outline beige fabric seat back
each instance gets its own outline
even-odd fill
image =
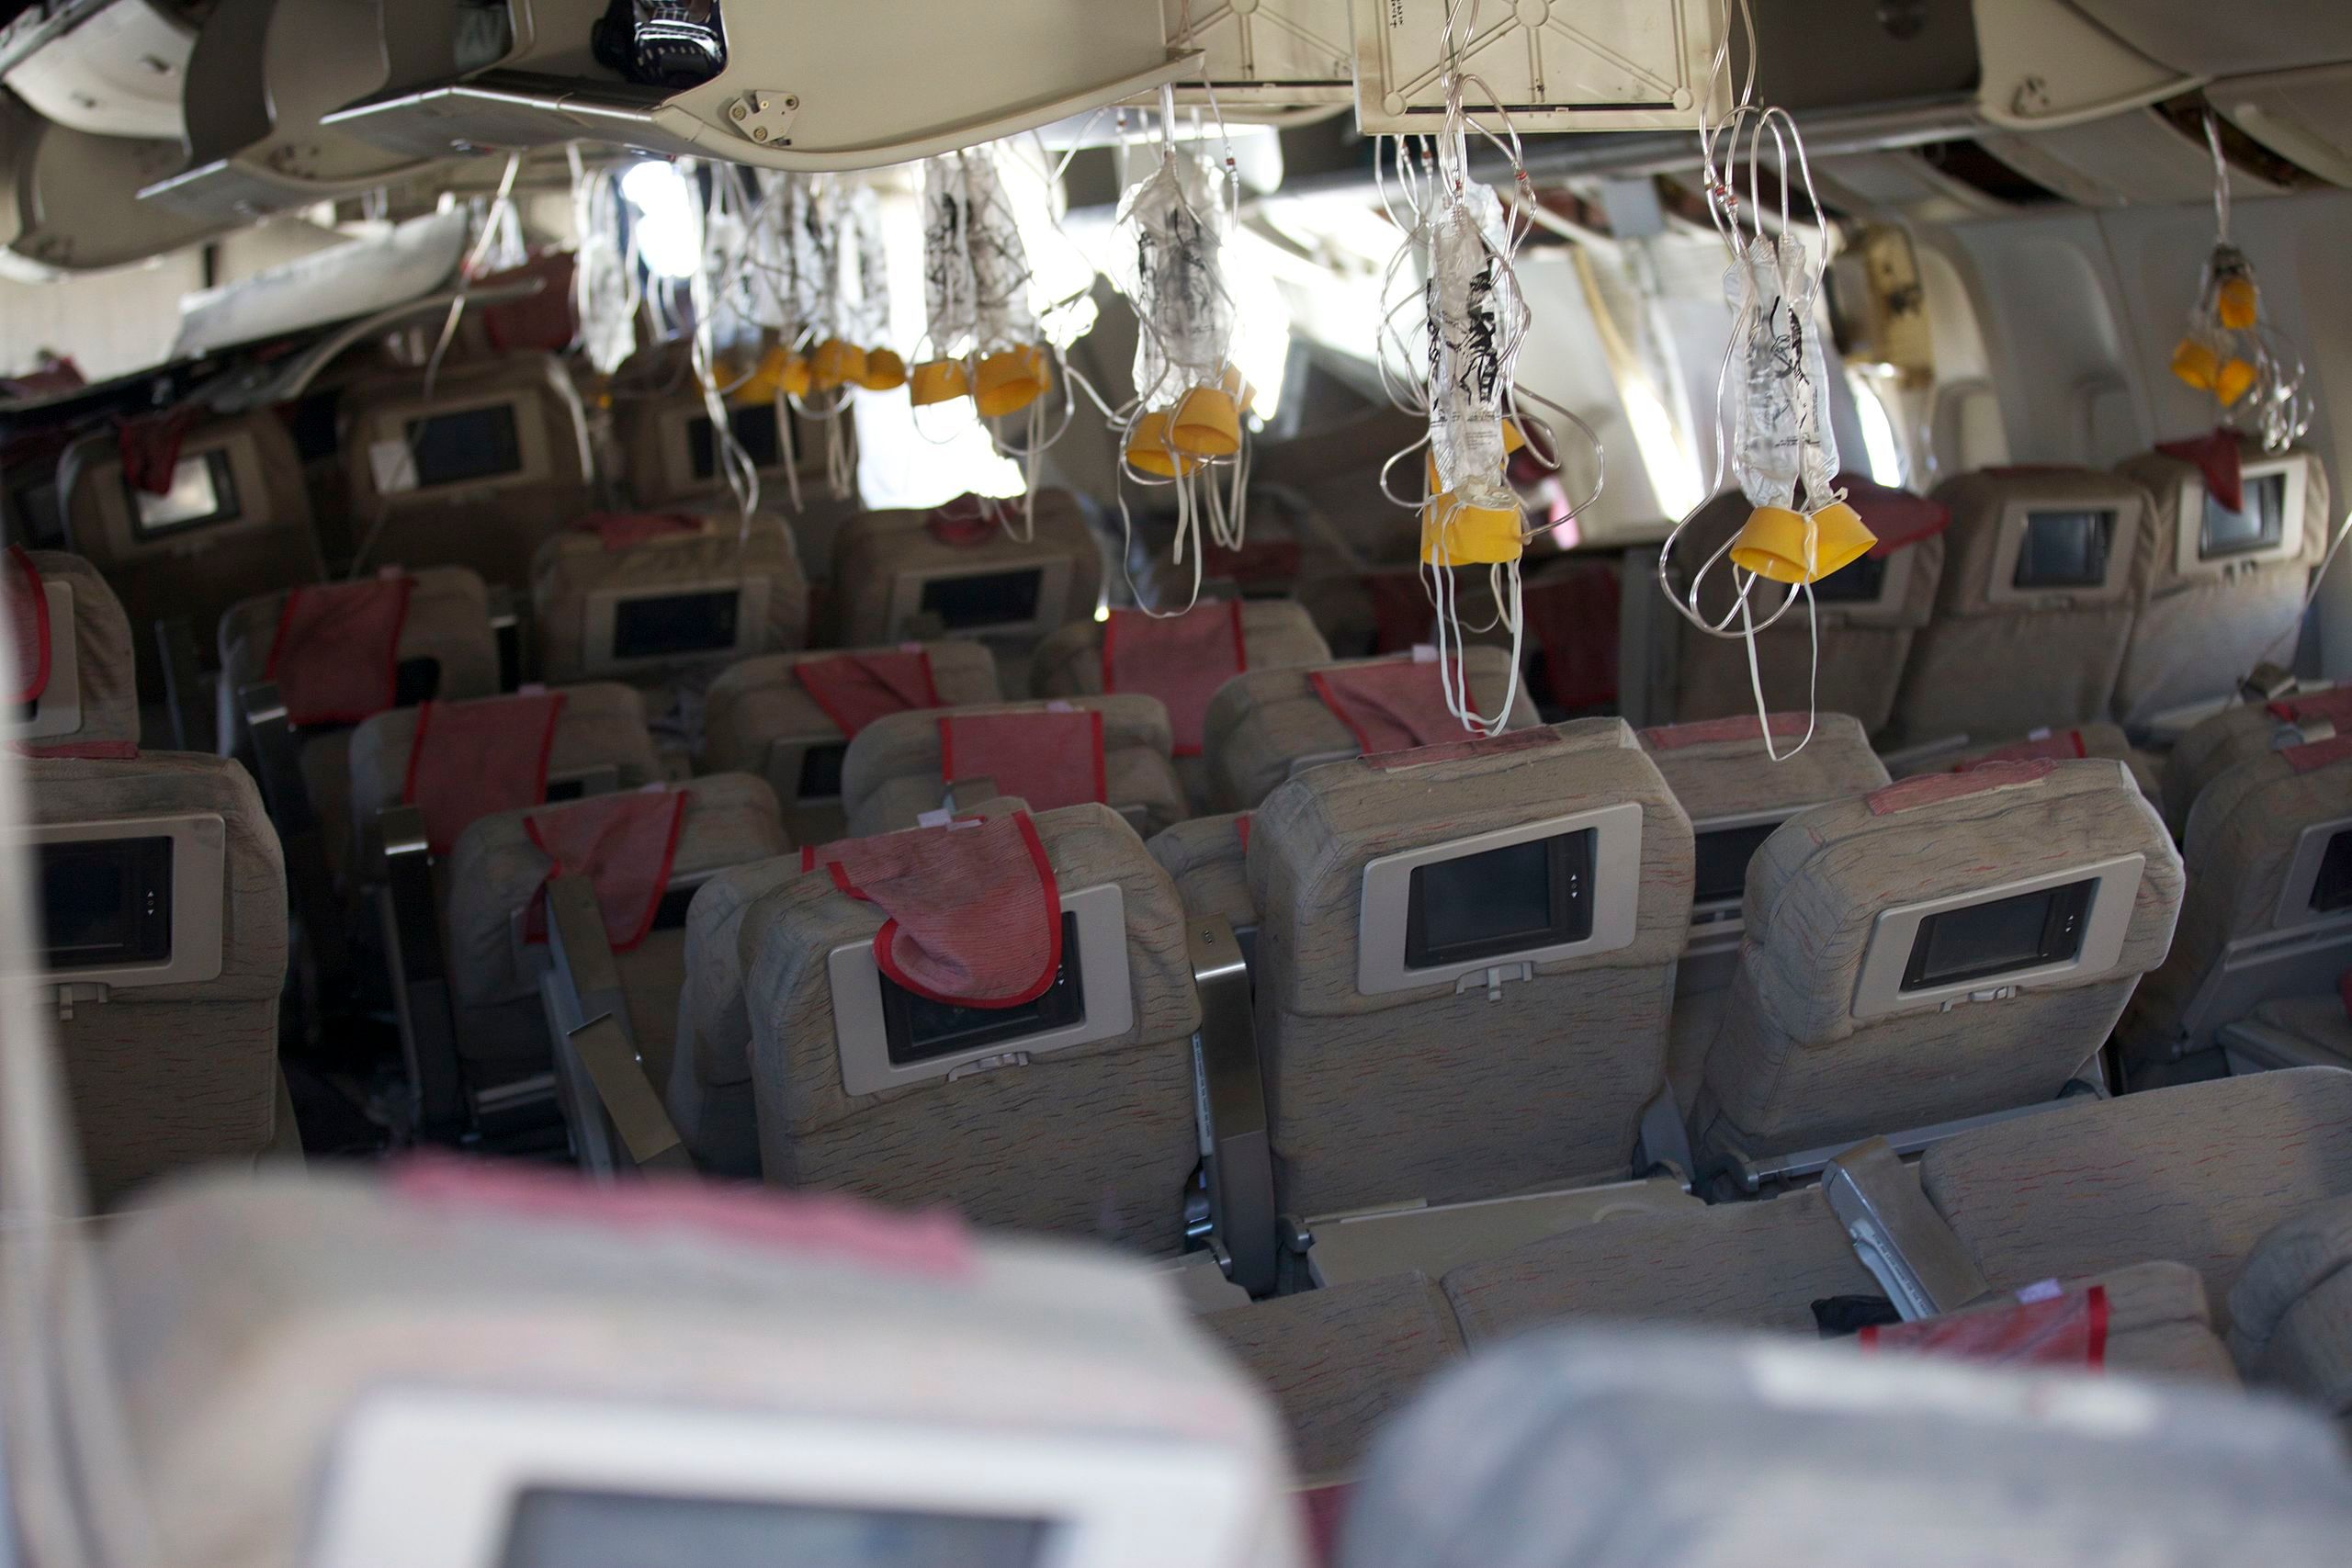
[[[2232,1391],[2112,1383],[2042,1371],[1855,1354],[1850,1348],[1592,1326],[1532,1336],[1477,1358],[1416,1404],[1380,1442],[1350,1502],[1342,1568],[1415,1568],[1430,1563],[1544,1563],[1549,1568],[1715,1568],[1738,1561],[1854,1568],[1894,1561],[1945,1568],[2002,1562],[2089,1568],[2127,1562],[2185,1563],[2228,1557],[2256,1540],[2267,1560],[2309,1568],[2335,1560],[2352,1512],[2352,1476],[2335,1432],[2309,1413],[2245,1401]]]
[[[1242,670],[1321,666],[1331,662],[1331,651],[1302,606],[1287,600],[1246,601],[1239,605]],[[1105,691],[1104,624],[1090,620],[1072,623],[1047,638],[1034,653],[1030,668],[1030,692],[1041,698],[1102,694]],[[1176,769],[1195,808],[1205,808],[1210,799],[1205,754],[1177,755]]]
[[[2229,1292],[2230,1347],[2247,1380],[2302,1397],[2342,1423],[2352,1418],[2352,1200],[2335,1198],[2312,1205],[2279,1223],[2253,1248]]]
[[[480,576],[466,568],[446,567],[417,570],[396,649],[401,701],[467,700],[496,694],[501,678],[498,641],[490,622],[487,590]],[[243,601],[223,616],[219,633],[221,666],[216,731],[223,755],[242,755],[247,749],[241,694],[246,687],[267,681],[270,658],[288,597],[282,592]],[[300,763],[306,792],[318,818],[325,858],[337,879],[345,877],[352,863],[351,728],[322,728],[300,736]]]
[[[1896,772],[1900,777],[1937,772],[1960,773],[1991,761],[2096,759],[2121,761],[2145,795],[2171,820],[2165,806],[2164,764],[2157,756],[2134,747],[2121,727],[2109,722],[2093,722],[2065,728],[2043,729],[1996,745],[1974,746],[1905,760]]]
[[[1246,811],[1258,806],[1275,786],[1308,767],[1359,756],[1363,750],[1352,730],[1318,695],[1312,677],[1318,672],[1384,662],[1366,659],[1313,667],[1253,670],[1226,682],[1211,701],[1204,729],[1210,804],[1218,811]],[[1482,712],[1492,712],[1510,680],[1510,656],[1506,649],[1474,644],[1461,654],[1469,687]],[[1522,685],[1507,716],[1508,728],[1534,728],[1540,719]]]
[[[118,441],[112,430],[85,438],[66,450],[59,469],[59,493],[68,545],[111,583],[132,624],[140,688],[162,700],[162,672],[153,627],[159,620],[187,618],[199,650],[210,649],[222,615],[243,598],[320,579],[323,568],[298,452],[283,422],[271,410],[192,423],[181,440],[170,493],[157,495],[133,488],[126,479]]]
[[[1182,908],[1170,882],[1116,814],[1098,805],[1036,813],[1033,823],[1076,931],[1061,960],[1081,970],[1089,1030],[1128,1019],[1126,1028],[1095,1040],[1023,1050],[1017,1036],[958,1067],[946,1056],[940,1075],[852,1094],[845,1062],[872,1041],[844,1041],[842,1019],[880,1011],[869,954],[884,917],[876,905],[848,897],[821,873],[785,880],[742,914],[739,942],[746,973],[751,1065],[763,1174],[773,1184],[843,1190],[894,1204],[945,1203],[977,1223],[1093,1237],[1159,1254],[1182,1247],[1183,1188],[1199,1156],[1191,1037],[1199,1025]]]
[[[1969,1250],[1994,1289],[2016,1290],[2047,1278],[2099,1273],[2148,1258],[2174,1259],[2199,1270],[2226,1338],[2233,1287],[2252,1250],[2274,1226],[2314,1204],[2352,1194],[2352,1071],[2333,1067],[2301,1067],[2131,1093],[2109,1100],[2085,1100],[1955,1136],[1928,1149],[1918,1166],[1922,1191]]]
[[[612,682],[589,682],[560,689],[564,702],[555,719],[546,768],[547,794],[550,801],[575,797],[584,791],[606,787],[628,791],[663,781],[663,770],[648,729],[643,698],[635,688]],[[422,710],[402,707],[374,716],[352,731],[349,750],[351,818],[356,841],[361,841],[382,809],[402,803]]]
[[[2246,1017],[2267,999],[2333,990],[2340,972],[2352,964],[2352,736],[2251,756],[2207,785],[2188,817],[2183,847],[2190,878],[2177,940],[2164,964],[2140,987],[2122,1033],[2133,1052],[2163,1060],[2207,1049],[2221,1027]]]
[[[973,797],[970,781],[988,777],[996,787],[980,793],[1026,795],[1016,777],[989,775],[956,759],[959,779],[949,780],[943,770],[941,725],[946,719],[1070,709],[1102,715],[1102,801],[1127,820],[1139,837],[1148,837],[1186,818],[1190,809],[1170,758],[1170,737],[1166,711],[1158,699],[1141,695],[1113,695],[1020,703],[986,704],[890,715],[868,724],[849,745],[842,771],[842,797],[851,836],[861,837],[913,827],[922,814],[940,809],[948,800],[950,784],[958,784],[959,802]],[[1039,797],[1030,803],[1042,810],[1065,803]]]
[[[1644,1110],[1663,1088],[1675,962],[1687,935],[1692,874],[1690,822],[1623,721],[1603,718],[1475,745],[1320,767],[1279,786],[1253,815],[1247,869],[1261,917],[1254,975],[1280,1211],[1303,1217],[1424,1200],[1434,1204],[1628,1177]]]
[[[774,514],[763,512],[745,525],[732,513],[702,516],[698,532],[659,535],[628,547],[608,549],[595,533],[567,529],[540,544],[532,570],[533,625],[541,676],[556,683],[597,679],[654,681],[681,672],[801,648],[808,640],[808,588],[789,533]]]
[[[836,641],[842,646],[883,645],[944,635],[978,637],[1008,656],[1024,656],[1042,639],[1069,622],[1091,619],[1101,592],[1102,564],[1100,551],[1077,500],[1066,491],[1045,490],[1034,497],[1034,536],[1023,542],[1001,528],[970,544],[950,544],[934,536],[928,511],[868,512],[843,524],[834,542],[832,581]]]
[[[785,652],[744,660],[721,671],[705,694],[703,765],[709,770],[755,773],[765,777],[777,793],[798,840],[842,836],[842,773],[851,736],[794,672],[804,662],[833,659],[841,654],[888,655],[899,649],[876,648]],[[988,648],[975,640],[921,643],[938,703],[950,708],[1001,701],[996,663]]]
[[[1801,600],[1754,639],[1767,707],[1804,711],[1810,695],[1819,712],[1849,715],[1871,736],[1887,729],[1911,651],[1935,614],[1947,575],[1947,537],[1939,533],[1851,564],[1815,586],[1812,618],[1818,634],[1817,672],[1805,604]],[[1643,707],[1684,723],[1754,715],[1758,707],[1745,639],[1711,637],[1663,603],[1641,604],[1628,624],[1650,626],[1646,671],[1627,673],[1649,696]],[[1675,554],[1679,586],[1746,523],[1752,507],[1736,491],[1714,497],[1698,513]],[[1701,608],[1714,621],[1732,607],[1726,566],[1719,565],[1702,592]],[[1661,591],[1652,573],[1635,571],[1625,574],[1623,593],[1657,598]],[[1779,601],[1780,589],[1760,582],[1756,590],[1758,620]]]
[[[722,497],[729,490],[703,391],[694,373],[687,340],[666,341],[630,357],[613,375],[613,433],[628,492],[638,506],[650,509]],[[757,471],[763,493],[774,505],[786,494],[792,466],[786,452],[797,450],[807,457],[807,437],[779,424],[782,415],[776,404],[764,400],[729,405],[730,431]]]
[[[528,940],[527,914],[554,865],[527,830],[528,810],[499,812],[478,819],[459,836],[450,861],[447,942],[450,981],[460,1047],[480,1061],[480,1050],[536,1037],[542,1057],[547,1047],[537,984],[548,963],[547,943]],[[657,1086],[668,1082],[685,970],[685,925],[691,901],[705,883],[727,869],[771,860],[791,848],[773,793],[760,778],[716,773],[680,786],[686,794],[665,891],[650,929],[636,945],[615,954],[628,1009],[628,1024],[648,1077]]]
[[[2162,769],[2162,802],[2166,819],[2177,835],[2184,830],[2192,807],[2207,785],[2242,761],[2272,750],[2282,723],[2263,703],[2243,702],[2208,716],[2184,733],[2165,758]]]
[[[583,411],[576,389],[559,360],[548,355],[519,355],[443,366],[427,400],[422,371],[389,372],[355,380],[345,392],[340,417],[349,536],[345,548],[363,571],[383,565],[469,567],[492,583],[521,589],[529,582],[533,557],[542,540],[592,509],[594,479]]]
[[[683,942],[685,982],[678,1006],[671,1074],[663,1094],[671,1117],[697,1167],[710,1174],[750,1179],[760,1174],[759,1143],[752,1084],[752,1022],[745,987],[746,961],[741,939],[745,916],[768,892],[804,874],[803,854],[793,852],[723,869],[707,878],[688,908]],[[1001,799],[978,804],[970,813],[989,820],[1024,807]]]
[[[1694,1119],[1702,1160],[1761,1161],[2050,1100],[2104,1044],[2140,976],[2162,961],[2181,907],[2182,866],[2154,811],[2120,764],[2081,761],[1992,765],[1966,774],[1928,776],[1798,815],[1765,842],[1749,867],[1738,974],[1703,1071]]]
[[[1805,808],[1869,793],[1890,782],[1859,720],[1848,714],[1822,713],[1805,740],[1805,714],[1771,715],[1770,741],[1754,716],[1742,716],[1640,730],[1637,737],[1690,820],[1694,838],[1693,907],[1690,942],[1679,967],[1670,1075],[1678,1104],[1686,1111],[1694,1103],[1700,1072],[1727,998],[1743,933],[1744,892],[1749,861],[1780,824]]]
[[[356,1174],[193,1185],[104,1237],[100,1323],[121,1372],[126,1466],[176,1568],[258,1568],[376,1552],[383,1561],[447,1561],[482,1550],[519,1564],[587,1560],[995,1564],[1129,1562],[1182,1540],[1181,1560],[1202,1568],[1290,1568],[1300,1561],[1288,1470],[1272,1408],[1188,1317],[1157,1269],[1094,1249],[972,1235],[952,1219],[674,1181],[605,1191],[518,1162],[450,1161],[370,1179]],[[463,1458],[467,1486],[419,1488],[420,1467]],[[1171,1506],[1170,1467],[1191,1476]]]
[[[139,742],[141,721],[132,629],[113,590],[86,559],[63,551],[26,552],[41,581],[47,615],[49,676],[26,714],[9,720],[7,739],[36,748],[102,742]]]
[[[1977,745],[2014,739],[2039,728],[2069,728],[2109,717],[2136,614],[2155,563],[2154,505],[2145,490],[2130,479],[2082,470],[2004,469],[1963,475],[1939,487],[1935,496],[1951,509],[1944,565],[1931,620],[1915,637],[1892,723],[1897,744],[1914,745],[1963,736]]]
[[[1235,931],[1248,950],[1253,948],[1259,911],[1251,897],[1247,870],[1247,851],[1253,820],[1249,813],[1194,818],[1164,829],[1148,840],[1148,850],[1171,876],[1189,916],[1222,918]]]
[[[2291,663],[2311,570],[2324,556],[2335,525],[2326,470],[2316,453],[2303,448],[2271,456],[2252,441],[2245,443],[2241,467],[2245,510],[2233,513],[2214,500],[2198,466],[2153,451],[2120,465],[2119,473],[2144,487],[2153,499],[2152,571],[2136,616],[2114,698],[2114,717],[2136,730],[2172,712],[2228,699],[2258,662]]]
[[[288,964],[288,905],[281,852],[252,778],[239,763],[198,754],[152,752],[126,761],[27,760],[23,765],[48,949],[42,986],[94,1201],[108,1207],[137,1185],[168,1170],[215,1161],[251,1161],[273,1145],[280,1106],[277,1055],[279,997]]]

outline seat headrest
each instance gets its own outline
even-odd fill
[[[1540,1562],[1551,1568],[1713,1568],[1752,1561],[1854,1568],[1896,1560],[1942,1568],[1992,1562],[2067,1564],[2196,1561],[2259,1537],[2267,1560],[2311,1568],[2334,1559],[2352,1516],[2352,1481],[2332,1429],[2312,1414],[2205,1390],[1858,1355],[1840,1348],[1651,1331],[1577,1329],[1539,1332],[1474,1359],[1442,1380],[1375,1446],[1343,1526],[1342,1568]]]
[[[651,1540],[724,1558],[747,1525],[785,1556],[824,1555],[850,1525],[839,1509],[876,1509],[895,1543],[935,1517],[948,1533],[927,1548],[944,1561],[992,1561],[1035,1536],[975,1534],[968,1522],[976,1483],[999,1502],[1035,1487],[1015,1511],[1066,1545],[1097,1529],[1136,1532],[1156,1501],[1113,1481],[1056,1486],[1040,1454],[1082,1448],[1111,1474],[1147,1474],[1184,1454],[1220,1482],[1201,1497],[1239,1540],[1291,1540],[1280,1436],[1264,1401],[1193,1326],[1163,1280],[1103,1251],[972,1235],[942,1214],[900,1215],[839,1198],[681,1183],[597,1189],[567,1174],[418,1163],[373,1182],[340,1176],[198,1183],[124,1220],[107,1248],[112,1303],[140,1303],[111,1326],[135,1378],[132,1461],[153,1485],[156,1528],[188,1568],[300,1557],[306,1542],[367,1540],[394,1552],[438,1553],[432,1540],[511,1539],[513,1561],[565,1561],[583,1533]],[[531,1478],[458,1495],[413,1491],[416,1460],[456,1444],[481,1457],[474,1472]],[[831,1495],[785,1454],[812,1442],[858,1478]],[[613,1356],[622,1341],[660,1344],[658,1358]],[[751,1469],[721,1479],[709,1467],[718,1453]]]
[[[36,745],[137,740],[140,734],[134,644],[124,607],[99,572],[85,558],[60,551],[22,551],[22,563],[31,570],[17,581],[27,591],[37,580],[41,590],[29,625],[17,629],[32,661],[46,670],[18,668],[18,678],[25,692],[39,684],[29,716],[8,724],[10,738]],[[0,614],[14,608],[18,597],[12,592]]]
[[[1805,714],[1774,715],[1769,751],[1753,716],[1644,729],[1638,737],[1695,825],[1727,817],[1810,805],[1872,791],[1888,784],[1888,773],[1871,747],[1860,722],[1849,715],[1825,713],[1815,716],[1812,738],[1791,756],[1792,748],[1805,735]]]

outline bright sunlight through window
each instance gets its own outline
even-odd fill
[[[669,161],[649,160],[633,164],[621,177],[621,191],[635,210],[636,240],[640,256],[650,272],[660,276],[685,279],[695,272],[701,249],[698,204],[691,199],[684,175]]]

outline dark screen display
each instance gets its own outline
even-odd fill
[[[1409,883],[1406,953],[1407,967],[1428,967],[1459,963],[1584,940],[1591,934],[1590,888],[1594,830],[1589,829],[1414,867]]]
[[[796,799],[808,801],[836,799],[842,795],[842,771],[848,747],[847,742],[810,745],[803,752]]]
[[[1866,554],[1813,585],[1814,599],[1819,604],[1871,604],[1878,601],[1884,588],[1888,558]]]
[[[1044,1551],[1051,1529],[1046,1521],[753,1501],[533,1489],[518,1496],[502,1557],[502,1568],[1032,1568]]]
[[[396,666],[394,705],[402,707],[414,706],[438,696],[442,669],[437,659],[429,655],[401,660]]]
[[[170,491],[160,494],[125,483],[138,535],[146,538],[235,520],[241,515],[236,490],[226,452],[214,451],[184,457],[175,465]]]
[[[518,472],[522,466],[514,406],[502,404],[407,421],[405,438],[413,458],[418,488],[432,489],[495,478]]]
[[[935,580],[924,582],[918,609],[939,616],[942,626],[949,631],[1026,624],[1035,618],[1042,587],[1042,568]]]
[[[2068,961],[2079,953],[2091,897],[2097,878],[1930,915],[1918,928],[1902,985],[1905,991],[1988,978],[2014,971]]]
[[[1014,1007],[996,1009],[958,1006],[921,998],[882,975],[880,980],[888,1061],[900,1066],[999,1043],[1007,1043],[1079,1023],[1085,1017],[1076,916],[1066,912],[1062,917],[1062,961],[1054,982],[1038,998]]]
[[[173,877],[173,840],[166,836],[42,844],[39,848],[46,967],[53,970],[159,964],[170,959]]]
[[[732,650],[739,636],[740,590],[732,589],[623,599],[615,604],[612,656],[617,660],[633,660]]]
[[[1694,903],[1703,905],[1737,902],[1743,897],[1747,867],[1754,855],[1781,824],[1777,821],[1703,831],[1696,835],[1694,844],[1696,870]]]
[[[2029,513],[2012,583],[2020,590],[2103,586],[2117,514],[2111,510],[2085,509],[2038,511]]]
[[[2221,505],[2209,491],[2205,493],[2199,539],[2200,559],[2213,559],[2275,547],[2282,541],[2285,515],[2287,476],[2282,473],[2247,479],[2243,487],[2243,510],[2233,511]]]
[[[2334,833],[2323,856],[2313,886],[2310,908],[2315,913],[2330,913],[2352,908],[2352,829]]]
[[[737,408],[729,412],[729,423],[735,438],[756,468],[766,469],[781,466],[782,455],[775,407],[771,403]],[[686,431],[692,471],[696,480],[708,480],[717,473],[717,454],[712,423],[707,415],[696,415],[688,423]]]

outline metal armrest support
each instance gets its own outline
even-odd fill
[[[1189,954],[1201,1009],[1201,1026],[1194,1042],[1213,1225],[1227,1277],[1255,1297],[1270,1293],[1276,1284],[1277,1244],[1268,1108],[1255,1031],[1250,975],[1242,951],[1226,920],[1213,917],[1191,921],[1187,930]]]
[[[1934,1210],[1886,1141],[1874,1138],[1835,1157],[1824,1173],[1823,1189],[1830,1208],[1846,1228],[1859,1258],[1881,1283],[1904,1320],[1910,1321],[1955,1310],[1988,1294],[1990,1286],[1956,1235]]]
[[[339,994],[347,988],[344,912],[336,899],[322,832],[300,765],[299,743],[277,685],[266,682],[241,688],[238,697],[250,739],[253,765],[266,807],[280,838],[289,899],[303,927],[323,994]]]
[[[183,616],[158,620],[153,628],[165,688],[164,697],[174,730],[175,745],[183,750],[211,754],[217,751],[215,712],[205,687],[192,622]]]
[[[490,585],[488,592],[489,620],[496,641],[500,668],[500,691],[513,693],[524,683],[526,670],[526,617],[520,599],[508,585]]]
[[[1686,1125],[1670,1087],[1662,1089],[1644,1109],[1632,1168],[1637,1179],[1661,1170],[1669,1172],[1688,1188],[1698,1168]]]
[[[689,1155],[639,1062],[632,1042],[615,1015],[605,1013],[562,1036],[558,1047],[559,1081],[581,1112],[575,1125],[584,1133],[578,1149],[590,1176],[607,1180],[623,1169],[693,1169]]]
[[[559,1091],[577,1156],[591,1175],[608,1179],[619,1170],[657,1167],[690,1168],[689,1155],[644,1070],[628,1021],[626,994],[591,881],[582,875],[558,875],[547,886],[547,921],[551,968],[547,983]]]
[[[454,1142],[465,1133],[468,1118],[464,1078],[457,1048],[455,1026],[424,818],[413,806],[395,806],[380,811],[374,825],[383,855],[384,877],[378,897],[388,953],[392,966],[397,1016],[415,1105],[418,1136],[428,1141]]]

